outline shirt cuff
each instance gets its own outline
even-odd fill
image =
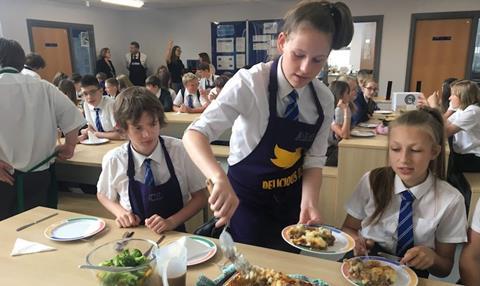
[[[440,237],[436,237],[436,240],[442,243],[460,243],[467,242],[468,240],[466,235],[464,236],[458,236]]]
[[[214,138],[212,130],[209,128],[208,124],[205,123],[198,120],[193,122],[192,123],[187,129],[188,130],[194,130],[199,132],[206,136],[209,142],[214,141],[210,138]]]
[[[304,169],[317,168],[321,168],[325,167],[325,165],[327,158],[326,156],[314,156],[316,157],[310,156],[305,156],[305,161],[304,159],[303,167]]]

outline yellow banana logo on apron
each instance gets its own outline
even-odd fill
[[[271,162],[278,167],[285,169],[292,167],[297,161],[301,158],[302,148],[298,148],[293,152],[281,148],[277,145],[275,145],[274,150],[275,159],[271,159]]]

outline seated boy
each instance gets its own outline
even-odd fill
[[[471,227],[468,231],[468,243],[464,247],[461,254],[460,261],[460,274],[463,285],[468,286],[478,285],[478,283],[480,280],[480,235],[480,198],[477,203],[471,223]]]
[[[216,99],[225,85],[229,78],[226,76],[222,75],[218,77],[217,77],[214,82],[215,82],[215,88],[214,88],[209,92],[208,97],[209,101]]]
[[[160,101],[144,87],[130,87],[118,96],[115,103],[115,117],[122,131],[125,132],[130,141],[110,151],[103,157],[102,170],[97,186],[97,198],[116,218],[116,223],[121,227],[133,227],[144,224],[154,232],[159,233],[170,230],[185,231],[184,223],[207,204],[208,193],[205,188],[205,179],[188,156],[180,139],[160,135],[160,130],[165,124],[165,116]]]
[[[152,75],[147,78],[145,82],[146,86],[147,89],[155,95],[159,99],[163,106],[164,111],[167,112],[171,112],[173,109],[173,101],[170,93],[167,89],[161,88],[161,83],[160,78],[155,75]]]
[[[198,78],[192,73],[185,73],[182,78],[182,82],[184,86],[181,90],[179,90],[175,99],[173,103],[174,105],[173,109],[178,112],[187,113],[201,113],[208,106],[209,102],[207,98],[207,94],[203,94],[201,95],[198,89],[199,85]]]
[[[203,62],[198,65],[198,68],[197,73],[200,77],[200,81],[199,88],[201,90],[206,90],[207,94],[215,87],[214,80],[219,77],[210,72],[210,65],[207,63]]]
[[[84,101],[83,108],[88,127],[81,130],[81,134],[78,139],[81,141],[88,138],[88,131],[92,131],[96,137],[100,138],[117,139],[122,139],[121,134],[115,129],[116,123],[113,114],[114,99],[102,95],[103,91],[94,75],[84,75],[81,80],[81,89],[84,96]]]

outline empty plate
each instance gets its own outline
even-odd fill
[[[351,136],[356,137],[373,137],[377,134],[374,133],[376,132],[370,131],[354,130],[351,131]]]
[[[91,217],[81,217],[77,218],[73,218],[62,221],[51,225],[46,229],[44,233],[46,237],[52,240],[57,241],[71,241],[83,239],[94,235],[98,233],[104,229],[106,225],[105,221],[99,218]]]

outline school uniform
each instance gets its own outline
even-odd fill
[[[346,212],[353,217],[362,221],[360,233],[364,238],[373,240],[388,253],[397,254],[399,216],[403,192],[409,190],[414,199],[412,204],[413,216],[413,246],[421,245],[435,249],[435,240],[444,243],[462,243],[467,241],[466,231],[467,227],[465,208],[462,197],[457,190],[443,180],[437,179],[430,173],[423,183],[411,188],[407,188],[399,177],[395,175],[392,199],[377,223],[370,223],[370,219],[373,215],[375,210],[375,203],[369,180],[370,171],[362,177],[350,199],[345,206]]]
[[[469,184],[462,172],[480,172],[480,106],[476,105],[471,105],[463,110],[459,110],[452,114],[448,119],[450,123],[460,128],[459,132],[455,133],[449,142],[451,149],[449,157],[449,162],[447,175],[448,181],[464,195],[467,213],[470,207],[471,189]]]
[[[480,198],[477,202],[476,207],[474,213],[472,217],[471,225],[471,229],[480,234]]]
[[[43,80],[39,80],[31,76],[22,74],[11,68],[0,69],[0,128],[1,132],[0,141],[0,160],[10,163],[15,171],[14,175],[16,184],[14,187],[0,181],[0,220],[15,214],[17,205],[15,202],[17,198],[18,178],[21,174],[24,178],[24,210],[40,205],[46,205],[48,192],[51,183],[50,176],[52,170],[50,168],[54,162],[54,157],[27,173],[31,169],[53,154],[56,146],[57,126],[61,129],[64,134],[84,125],[85,121],[82,115],[71,101],[53,85]]]
[[[125,57],[126,59],[126,65],[129,72],[129,78],[133,85],[138,86],[145,86],[146,73],[147,67],[147,55],[143,53],[139,52],[135,54],[127,53]]]
[[[325,165],[328,134],[333,117],[333,96],[328,88],[316,79],[303,88],[295,90],[299,95],[297,101],[299,113],[298,120],[284,118],[285,112],[291,103],[290,96],[294,90],[286,79],[281,68],[282,57],[273,62],[257,64],[248,70],[242,69],[222,89],[222,96],[211,102],[200,118],[188,128],[202,132],[210,141],[216,140],[228,128],[233,128],[230,140],[230,154],[227,160],[229,165],[228,176],[233,188],[240,200],[240,204],[230,222],[231,233],[235,241],[283,250],[292,251],[283,241],[279,234],[284,227],[298,222],[300,210],[302,170],[310,168],[321,168]]]
[[[355,111],[352,116],[352,126],[354,126],[358,124],[359,123],[368,121],[375,110],[379,110],[378,106],[373,99],[370,99],[366,98],[361,90],[359,90],[354,100],[355,107],[356,105]]]
[[[116,124],[114,117],[114,105],[115,99],[107,96],[102,96],[102,99],[98,106],[94,107],[86,102],[84,102],[83,107],[86,119],[89,125],[93,127],[96,131],[101,132],[107,132],[115,130]],[[100,121],[98,121],[98,116],[99,118]]]
[[[31,68],[29,66],[25,65],[24,66],[23,70],[22,68],[21,74],[28,75],[33,77],[37,79],[41,79],[40,75]]]
[[[329,146],[327,152],[327,157],[326,166],[337,166],[338,164],[338,144],[340,140],[331,129],[330,134],[330,135],[328,139],[328,144]],[[344,123],[345,114],[343,109],[339,107],[336,107],[334,113],[334,121],[331,125],[335,124],[341,127]],[[351,120],[351,112],[350,110],[347,114],[347,120]]]
[[[212,74],[207,78],[201,78],[199,84],[199,88],[201,89],[210,90],[215,88],[215,82],[214,82],[217,77],[219,76]]]
[[[183,90],[182,89],[178,91],[178,92],[173,103],[174,105],[179,106],[183,103],[186,106],[192,108],[197,108],[202,106],[207,103],[206,99],[201,96],[200,95],[198,91],[194,94],[189,93],[187,89]]]
[[[158,144],[150,156],[145,156],[137,152],[129,142],[108,152],[104,157],[102,163],[102,170],[97,185],[98,192],[106,196],[109,200],[118,201],[123,208],[134,213],[140,217],[143,223],[145,219],[155,214],[167,218],[182,209],[184,205],[191,199],[191,194],[205,188],[205,180],[203,176],[193,163],[184,148],[181,140],[166,136],[161,136]],[[151,159],[150,165],[156,187],[145,186],[146,158]],[[185,231],[184,225],[182,225],[176,230]]]
[[[173,109],[173,102],[170,91],[166,89],[160,88],[156,94],[156,96],[162,104],[163,107],[165,112],[171,112]]]

